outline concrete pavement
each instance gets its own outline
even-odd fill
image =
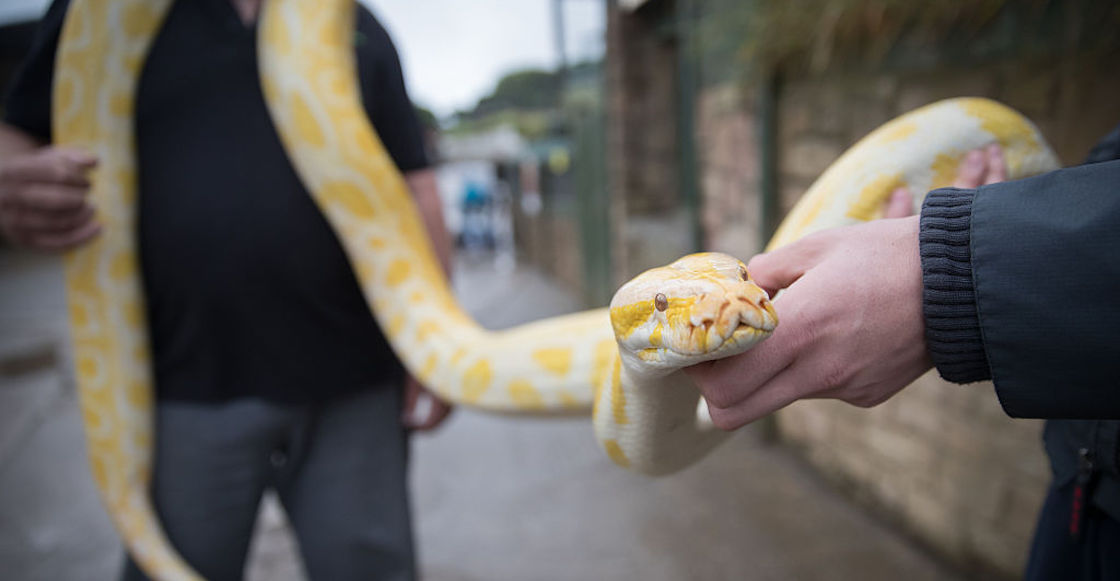
[[[954,580],[958,576],[843,499],[783,448],[767,444],[754,431],[741,432],[709,458],[680,475],[652,480],[617,470],[599,451],[586,418],[527,418],[492,416],[461,410],[438,433],[416,437],[413,448],[413,503],[422,573],[427,581],[609,579],[627,580],[738,579],[767,580]],[[0,504],[0,579],[27,580],[112,579],[119,561],[118,546],[87,476],[75,402],[69,380],[49,358],[63,359],[64,324],[57,265],[0,251],[0,361],[31,362],[0,371]],[[494,329],[578,308],[572,296],[532,269],[501,272],[486,261],[460,261],[455,286],[470,312]],[[303,578],[291,538],[276,503],[268,501],[262,513],[247,575],[251,581],[292,581]]]

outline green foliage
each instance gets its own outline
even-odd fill
[[[439,128],[439,124],[438,119],[432,111],[422,106],[414,104],[414,108],[418,120],[422,127],[435,130]]]
[[[753,23],[751,39],[744,47],[746,57],[777,63],[790,58],[806,58],[811,69],[825,69],[837,55],[860,56],[874,60],[882,58],[897,42],[904,32],[935,38],[960,29],[975,31],[992,20],[1007,0],[940,0],[936,2],[917,2],[910,0],[803,0],[796,2],[773,0],[760,0],[761,9]]]
[[[973,59],[985,55],[1057,52],[1072,49],[1114,47],[1120,44],[1120,7],[1114,0],[939,0],[932,2],[913,0],[702,0],[703,16],[699,26],[701,59],[744,70],[805,69],[818,72],[841,62],[879,63],[903,49],[912,58],[930,58],[921,52],[933,50],[937,55]]]
[[[511,125],[525,138],[531,141],[542,139],[556,132],[560,125],[560,111],[572,108],[580,110],[593,109],[597,104],[600,91],[598,77],[601,66],[598,62],[583,62],[568,68],[563,88],[558,72],[535,69],[529,69],[512,72],[502,77],[491,94],[482,98],[472,110],[457,112],[455,124],[445,132],[459,135],[487,131],[503,125]]]
[[[506,109],[545,109],[555,107],[559,101],[559,80],[555,72],[540,70],[522,70],[507,75],[500,79],[492,94],[480,100],[474,111],[474,115],[482,115]]]
[[[554,115],[547,111],[522,111],[510,109],[476,117],[460,117],[456,124],[443,132],[449,135],[465,135],[486,132],[504,125],[509,125],[515,128],[521,136],[531,141],[543,138],[548,135],[553,123]]]
[[[715,38],[738,39],[737,59],[743,64],[766,68],[796,65],[818,70],[828,68],[835,59],[850,58],[875,61],[882,58],[907,34],[936,40],[951,32],[974,31],[991,22],[1008,0],[940,0],[933,2],[906,0],[754,0],[747,2],[728,0],[711,0],[703,25]]]

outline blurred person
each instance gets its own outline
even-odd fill
[[[255,24],[262,0],[194,0],[175,2],[152,45],[138,87],[135,128],[139,171],[138,234],[156,386],[156,437],[152,497],[170,541],[194,569],[212,581],[241,578],[262,494],[273,488],[289,514],[308,573],[316,579],[413,579],[415,563],[406,484],[407,431],[434,429],[451,410],[404,372],[375,323],[336,237],[299,180],[269,119],[258,77]],[[44,17],[31,50],[11,86],[0,131],[0,231],[12,244],[32,250],[64,251],[97,237],[100,226],[86,197],[96,158],[80,150],[50,146],[52,73],[67,0],[55,0]],[[411,188],[445,270],[451,253],[438,195],[413,107],[406,93],[398,56],[389,36],[369,11],[359,6],[354,42],[365,109],[384,144]],[[124,578],[145,578],[129,559]]]
[[[775,303],[782,321],[772,338],[743,355],[690,368],[717,425],[732,430],[803,398],[834,398],[865,408],[884,402],[934,365],[944,379],[957,383],[992,380],[1001,405],[1011,417],[1048,418],[1043,439],[1054,477],[1038,519],[1025,577],[1031,581],[1120,579],[1120,352],[1116,341],[1120,312],[1120,126],[1095,147],[1084,165],[1007,183],[999,146],[967,154],[954,188],[935,190],[926,197],[920,216],[910,217],[910,192],[896,191],[888,205],[887,220],[825,231],[752,259],[748,267],[756,281],[770,292],[784,291]]]

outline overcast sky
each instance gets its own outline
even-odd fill
[[[413,100],[442,116],[473,106],[479,98],[489,93],[504,74],[525,67],[553,68],[557,60],[552,24],[552,0],[362,0],[386,26],[400,53],[408,87]],[[566,49],[570,62],[601,55],[605,45],[605,0],[563,0],[566,31]]]
[[[483,96],[489,93],[504,74],[526,67],[554,68],[557,60],[552,21],[552,0],[360,0],[372,9],[391,34],[401,55],[407,84],[413,100],[442,116],[471,107]],[[570,62],[600,56],[605,46],[605,0],[563,0],[566,35],[566,49]],[[0,0],[0,22],[34,17],[45,9],[48,0]]]

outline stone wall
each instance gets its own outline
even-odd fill
[[[761,249],[762,227],[761,221],[760,156],[757,136],[756,119],[751,100],[738,85],[728,84],[702,92],[698,101],[696,116],[697,144],[702,201],[701,218],[705,249],[725,252],[745,259]]]
[[[938,553],[986,576],[1016,576],[1024,564],[1034,520],[1048,481],[1048,469],[1040,440],[1041,421],[1010,420],[1001,410],[990,383],[960,387],[942,381],[932,372],[885,404],[867,411],[836,402],[816,401],[799,403],[778,414],[778,433],[826,475]],[[973,68],[873,74],[836,74],[787,80],[780,91],[778,119],[778,161],[780,199],[783,213],[833,160],[867,132],[899,114],[943,98],[968,95],[993,97],[1015,108],[1034,120],[1066,165],[1078,163],[1097,139],[1120,122],[1120,81],[1115,55],[1055,61],[1003,63]],[[753,154],[746,146],[738,154],[718,153],[715,157],[747,158]],[[732,239],[735,234],[708,232],[712,241]],[[740,189],[749,201],[758,194],[746,186]],[[727,174],[718,163],[710,165],[713,175]]]
[[[613,10],[608,12],[607,73],[607,129],[608,187],[611,203],[612,275],[617,286],[643,270],[667,263],[694,249],[689,234],[693,227],[680,190],[680,140],[678,135],[677,64],[677,40],[665,32],[673,13],[672,1],[645,6],[637,13]]]

